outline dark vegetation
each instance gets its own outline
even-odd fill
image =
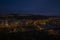
[[[34,30],[36,31],[23,32],[18,32],[10,33],[4,32],[0,32],[0,40],[58,40],[60,38],[55,38],[52,36],[47,34],[49,33],[42,31],[38,31]]]

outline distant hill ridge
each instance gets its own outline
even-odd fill
[[[56,16],[50,16],[38,15],[26,14],[0,14],[0,19],[12,18],[22,19],[26,18],[24,19],[45,19],[51,17],[58,17]],[[60,18],[60,17],[59,16],[59,18]]]
[[[43,18],[47,18],[47,16],[37,15],[25,14],[0,14],[0,18],[29,18],[33,19],[38,18],[36,19]]]

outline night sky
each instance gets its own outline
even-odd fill
[[[20,13],[25,14],[35,14],[33,15],[37,14],[35,15],[41,15],[54,16],[60,16],[60,0],[0,0],[0,14],[3,13],[3,14],[8,13],[15,13],[22,14]]]

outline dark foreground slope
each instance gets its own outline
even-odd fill
[[[49,35],[48,34],[47,32],[43,32],[42,30],[42,32],[38,31],[32,31],[28,32],[22,32],[10,33],[4,33],[0,32],[0,40],[58,40],[58,38],[55,38]]]

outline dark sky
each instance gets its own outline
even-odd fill
[[[27,14],[31,14],[44,15],[51,16],[49,15],[54,16],[60,16],[60,0],[0,0],[0,13],[20,13]]]

